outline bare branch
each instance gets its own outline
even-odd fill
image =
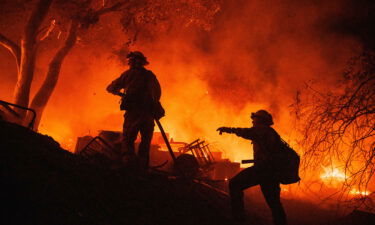
[[[306,91],[302,97],[300,92],[293,105],[295,111],[298,116],[302,126],[302,139],[299,143],[305,148],[302,166],[303,170],[316,170],[323,165],[329,165],[332,167],[341,167],[345,175],[345,179],[342,185],[343,197],[355,186],[355,190],[366,189],[368,181],[375,175],[374,169],[375,165],[374,159],[375,157],[375,143],[373,138],[375,135],[375,103],[374,99],[375,93],[374,85],[375,79],[375,53],[371,52],[366,52],[348,62],[349,67],[343,77],[342,84],[343,91],[338,93],[326,91],[320,92],[316,90],[310,85],[306,85]]]
[[[56,23],[56,20],[55,19],[51,20],[51,21],[49,26],[42,29],[41,29],[39,33],[43,33],[41,32],[45,31],[44,35],[40,38],[38,39],[41,41],[42,41],[48,37],[55,27]]]
[[[17,67],[19,67],[21,54],[21,50],[19,45],[18,45],[14,42],[0,33],[0,44],[2,45],[12,53],[16,60]]]
[[[47,104],[54,89],[57,83],[59,76],[61,67],[64,60],[67,54],[68,54],[75,44],[77,39],[77,33],[79,22],[76,20],[72,20],[72,21],[68,35],[63,45],[56,53],[49,65],[49,68],[45,79],[42,85],[34,97],[32,102],[30,106],[37,111],[37,116],[36,120],[35,129],[37,129],[44,109]]]
[[[126,4],[130,2],[127,0],[123,0],[125,1],[119,2],[109,7],[103,8],[95,12],[96,15],[99,16],[100,16],[107,13],[119,10]]]
[[[107,13],[112,12],[119,10],[121,10],[122,7],[128,3],[129,3],[129,0],[123,0],[123,1],[116,3],[109,7],[104,7],[98,10],[91,9],[88,5],[87,7],[82,9],[80,13],[78,14],[77,15],[75,19],[78,19],[80,22],[80,28],[86,29],[95,24],[99,22],[100,16],[101,16]]]
[[[57,39],[59,39],[62,33],[62,31],[60,29],[57,36]]]
[[[14,103],[23,106],[28,106],[32,81],[33,81],[35,65],[36,57],[36,36],[41,25],[47,14],[52,3],[52,0],[39,0],[35,7],[32,11],[26,24],[23,35],[21,41],[21,57],[19,69],[18,77],[16,85],[14,92]],[[19,112],[22,118],[24,118],[25,114],[24,110]]]
[[[38,30],[43,21],[47,14],[52,3],[52,0],[40,0],[36,7],[32,12],[25,29],[25,36],[26,40],[32,43],[34,42],[39,30]]]

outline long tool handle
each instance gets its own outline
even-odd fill
[[[167,145],[168,150],[175,164],[176,161],[176,158],[172,149],[170,145],[169,141],[161,124],[159,120],[157,119],[155,119],[156,122],[159,128],[160,132],[161,132],[166,145]]]
[[[184,173],[183,169],[181,169],[179,164],[177,163],[176,162],[176,158],[172,149],[170,145],[169,141],[161,124],[159,120],[157,119],[155,119],[156,122],[158,126],[160,131],[162,134],[164,140],[167,146],[169,152],[178,171],[184,180],[185,179],[186,179],[185,173]]]
[[[250,160],[242,160],[241,163],[243,164],[254,163],[254,160],[252,159],[248,159]]]

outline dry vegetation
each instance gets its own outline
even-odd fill
[[[324,166],[341,169],[345,173],[345,177],[342,188],[343,188],[342,197],[345,197],[348,192],[354,188],[360,191],[371,191],[371,183],[374,176],[375,168],[375,81],[375,56],[373,52],[364,52],[364,53],[350,60],[340,82],[338,84],[339,88],[335,87],[327,91],[321,91],[314,88],[314,85],[307,85],[306,90],[297,94],[296,102],[293,106],[297,117],[301,124],[302,138],[300,143],[304,148],[303,160],[302,167],[303,171],[313,171]]]

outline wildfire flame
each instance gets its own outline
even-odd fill
[[[326,180],[332,181],[332,180],[336,181],[340,181],[341,182],[345,180],[346,178],[346,177],[345,173],[341,171],[337,168],[329,167],[331,168],[325,167],[323,167],[324,171],[324,173],[319,177],[324,181],[328,181]]]
[[[356,195],[367,196],[370,194],[369,191],[365,190],[366,191],[361,191],[356,189],[352,189],[349,193],[352,195]]]
[[[324,173],[322,173],[320,177],[324,183],[329,184],[332,186],[338,186],[336,185],[342,183],[347,179],[347,175],[341,170],[337,167],[323,167],[324,171]],[[367,190],[359,190],[355,188],[351,188],[349,192],[350,195],[361,196],[369,196],[370,194],[371,193]]]

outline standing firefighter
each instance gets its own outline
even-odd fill
[[[115,95],[118,95],[122,97],[120,109],[126,111],[124,116],[122,148],[123,160],[129,163],[135,163],[144,169],[147,169],[149,164],[149,157],[150,145],[154,129],[154,119],[159,119],[164,115],[164,111],[161,106],[159,101],[161,96],[161,90],[159,82],[153,72],[144,68],[145,65],[149,64],[145,56],[141,52],[135,51],[129,53],[127,56],[129,69],[122,73],[120,77],[115,80],[107,87],[107,91]],[[141,140],[138,151],[138,157],[136,157],[134,143],[137,137],[139,131],[141,135]],[[120,91],[124,89],[124,93]]]
[[[272,212],[273,220],[275,225],[286,225],[286,215],[280,200],[280,183],[276,176],[275,163],[272,159],[273,155],[277,154],[276,151],[279,150],[280,138],[279,134],[270,126],[273,125],[273,120],[271,114],[264,110],[260,110],[251,114],[253,126],[250,128],[239,128],[221,127],[217,129],[220,133],[233,133],[240,137],[251,140],[253,144],[254,160],[254,166],[245,169],[229,180],[229,188],[231,200],[232,213],[234,220],[243,221],[246,219],[245,215],[243,195],[243,191],[248,188],[259,184],[266,201]]]

